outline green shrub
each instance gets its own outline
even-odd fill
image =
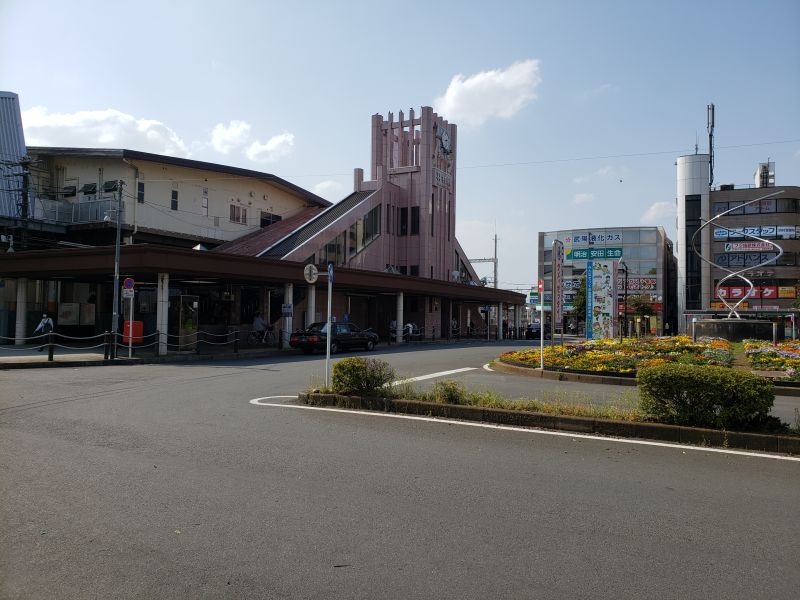
[[[434,402],[444,404],[453,404],[457,405],[466,403],[467,397],[467,391],[463,384],[459,382],[451,380],[442,380],[435,383],[432,387],[430,394],[431,400]]]
[[[384,395],[384,387],[395,379],[395,372],[387,362],[377,359],[370,359],[362,357],[353,357],[343,359],[334,364],[332,374],[332,390],[337,393],[366,396],[371,395]]]
[[[662,422],[680,425],[729,429],[747,429],[759,426],[766,422],[774,400],[774,391],[772,383],[766,379],[747,372],[711,366],[699,366],[684,364],[667,364],[639,369],[637,376],[640,394],[639,409],[649,417]]]

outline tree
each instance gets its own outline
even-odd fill
[[[649,300],[643,296],[636,295],[628,297],[627,306],[628,310],[634,313],[636,316],[643,317],[654,315],[655,313]]]

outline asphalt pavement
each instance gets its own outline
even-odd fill
[[[800,462],[768,457],[436,421],[303,409],[290,398],[274,398],[275,406],[256,406],[251,398],[294,395],[324,375],[324,358],[286,356],[252,361],[12,371],[0,372],[0,596],[4,598],[610,598],[741,597],[794,598],[800,586],[800,525],[795,514],[800,501]],[[403,375],[414,376],[466,366],[494,378],[479,367],[508,345],[495,344],[394,350],[382,353]]]

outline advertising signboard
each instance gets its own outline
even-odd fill
[[[778,286],[778,298],[794,299],[796,296],[796,290],[795,286]]]
[[[606,338],[612,338],[615,334],[615,321],[617,301],[617,292],[615,288],[616,274],[616,261],[588,261],[586,275],[587,286],[586,301],[586,335],[587,339]]]
[[[552,244],[552,258],[553,296],[553,331],[561,328],[563,317],[563,275],[564,253],[564,244],[559,240],[554,240]]]
[[[620,247],[601,247],[597,248],[568,248],[566,251],[566,260],[584,260],[607,259],[617,259],[622,258],[623,249]]]

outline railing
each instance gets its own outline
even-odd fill
[[[114,223],[116,218],[114,212],[117,207],[117,201],[115,197],[106,196],[95,200],[72,202],[42,198],[34,198],[31,213],[34,219],[59,223],[84,223],[104,221],[106,216]],[[125,213],[123,204],[121,218],[123,222]]]

